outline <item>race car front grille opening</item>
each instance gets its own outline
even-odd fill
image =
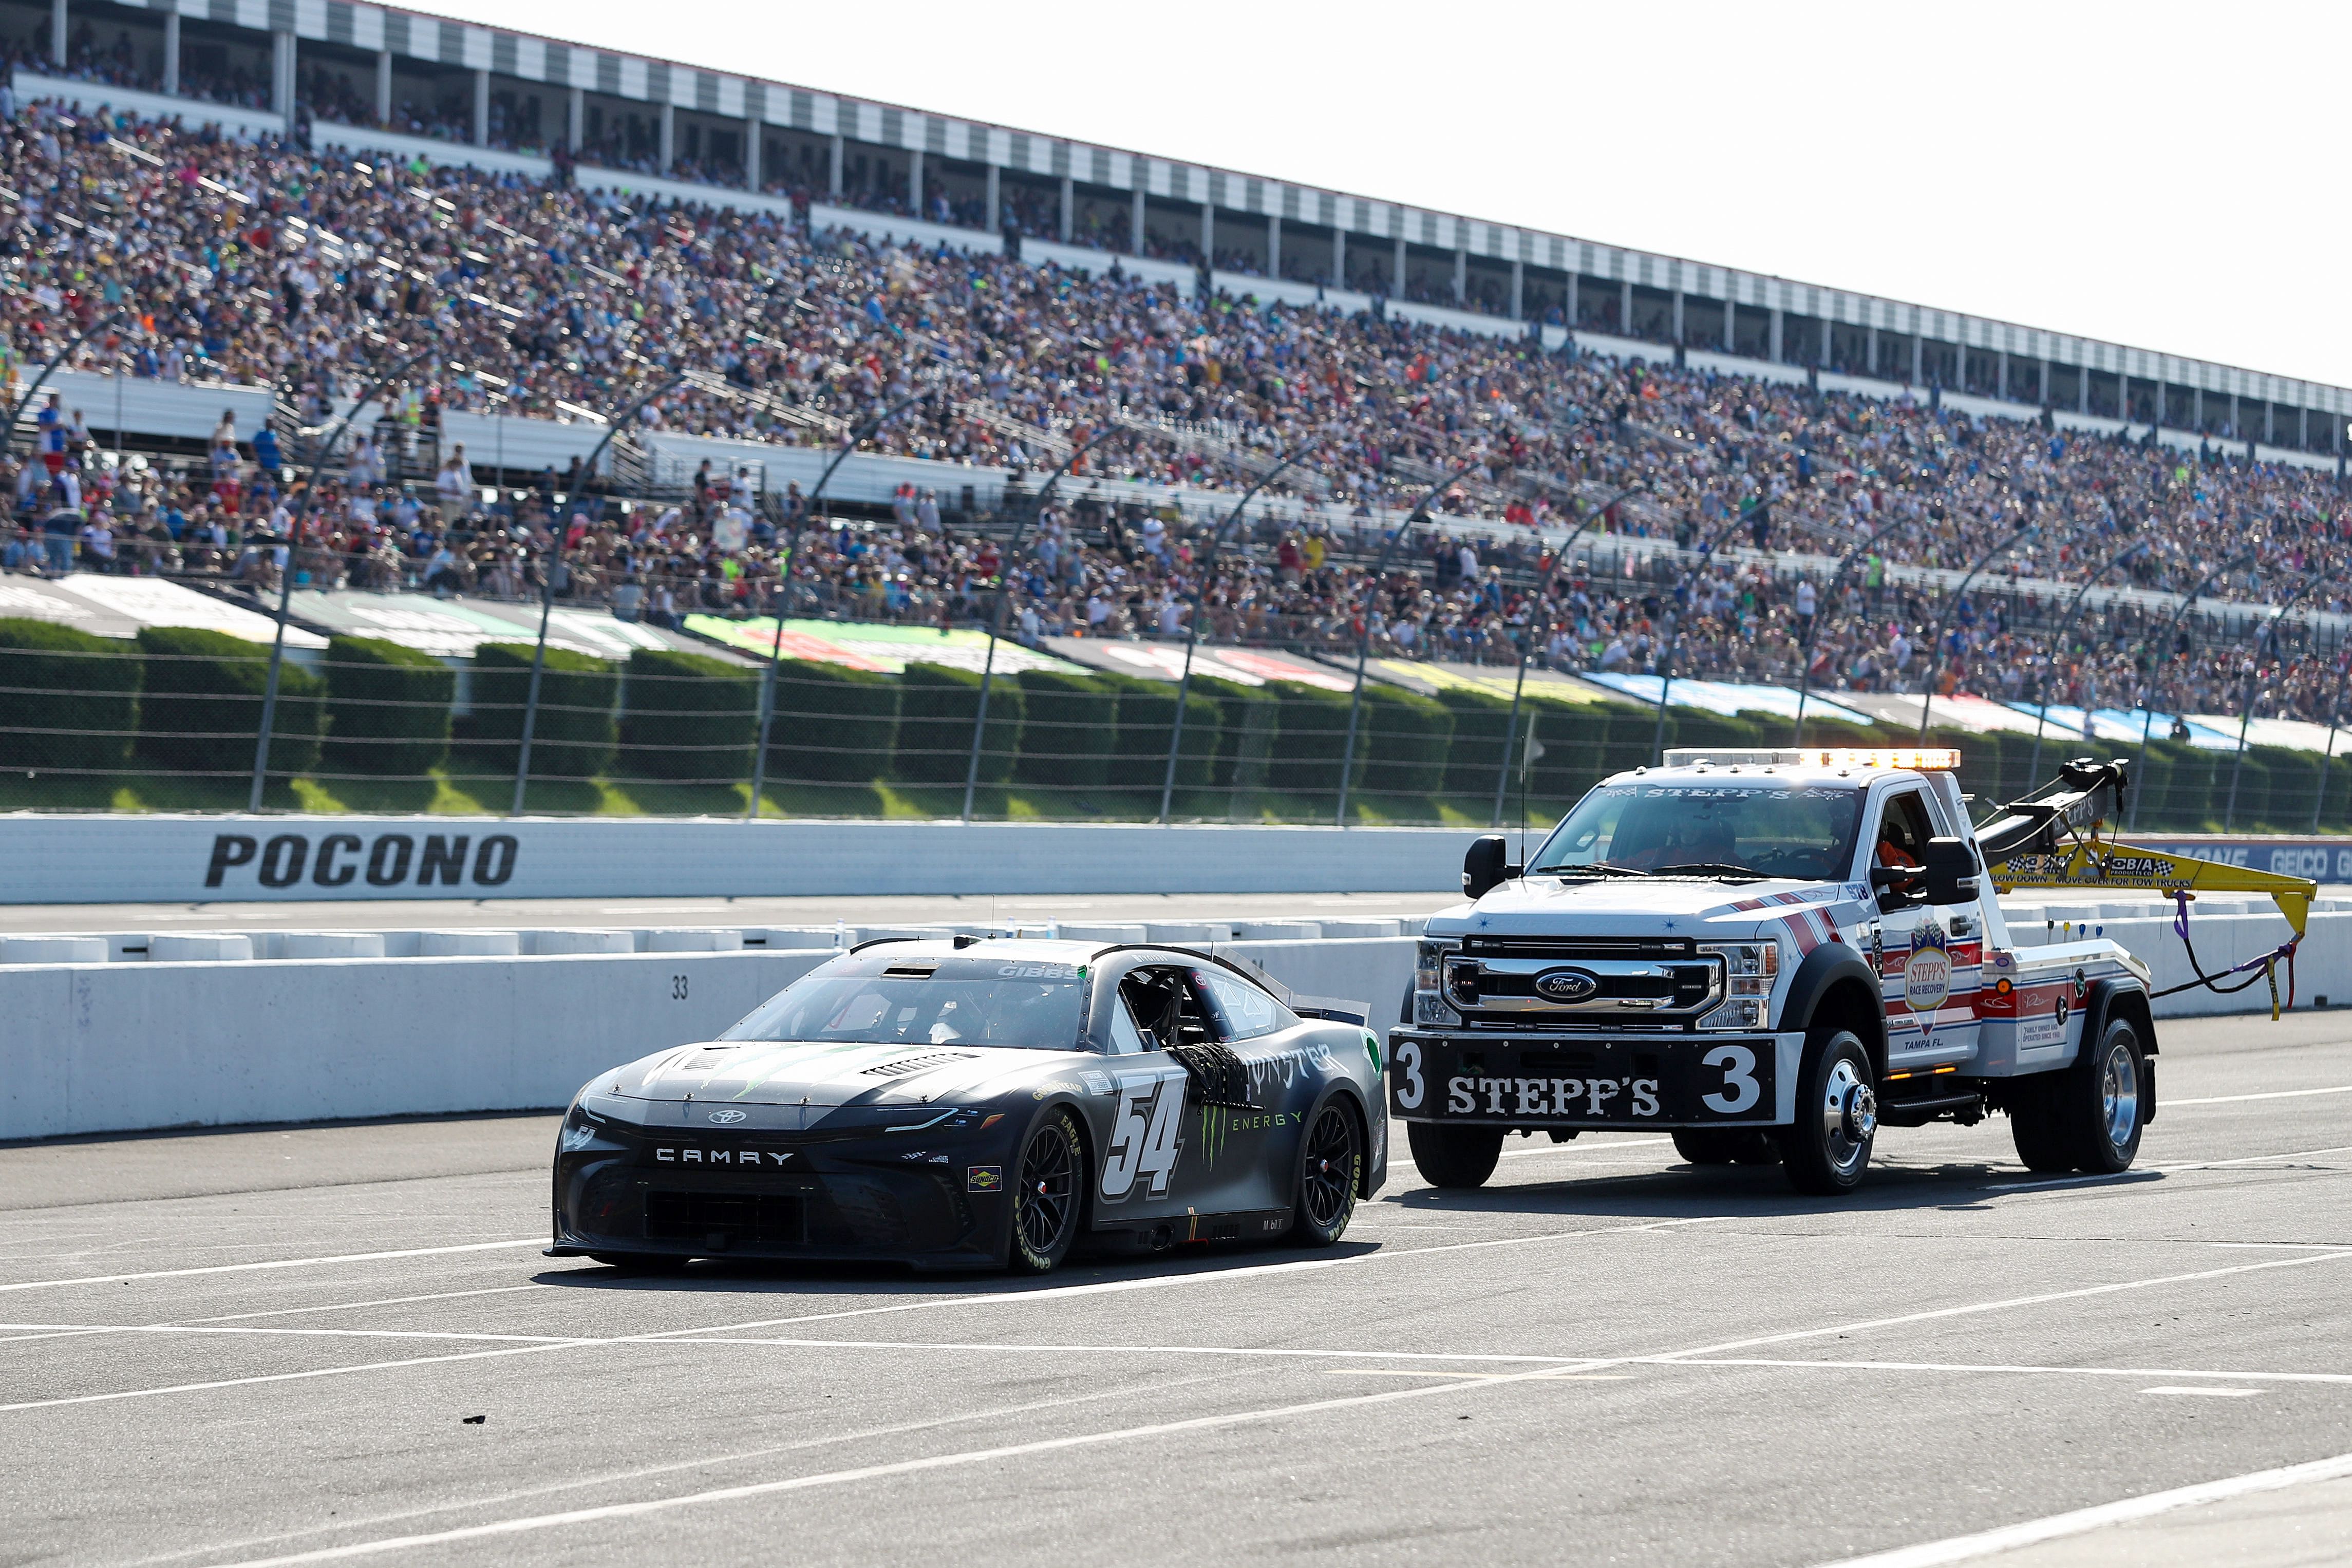
[[[806,1239],[806,1214],[803,1200],[793,1195],[655,1191],[647,1193],[646,1203],[646,1235],[648,1239],[687,1241],[708,1245],[714,1237],[759,1245],[802,1245]]]

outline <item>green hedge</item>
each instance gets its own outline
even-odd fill
[[[532,741],[530,777],[541,779],[585,779],[602,776],[611,768],[618,736],[614,713],[619,689],[619,664],[551,646],[546,650]],[[491,773],[511,777],[516,771],[535,649],[531,643],[479,644],[475,654],[469,754],[474,764]]]
[[[899,724],[900,684],[893,675],[828,664],[788,659],[778,662],[767,771],[777,781],[868,783],[891,775]]]
[[[636,649],[627,659],[618,765],[621,775],[630,778],[723,784],[749,780],[757,737],[761,675],[739,664],[706,655],[666,649]]]
[[[915,661],[908,664],[900,680],[900,716],[894,779],[910,784],[961,785],[966,778],[982,677],[978,673]],[[999,785],[1009,782],[1020,750],[1026,700],[1021,684],[1005,674],[990,681],[988,719],[978,768],[979,783]]]
[[[326,668],[328,732],[320,764],[328,773],[420,778],[446,762],[450,743],[457,672],[431,655],[387,640],[337,635],[330,640]]]
[[[1220,737],[1210,768],[1209,788],[1247,793],[1268,789],[1272,761],[1278,740],[1278,701],[1265,689],[1196,674],[1192,684],[1192,695],[1215,703]]]
[[[1444,789],[1448,754],[1454,733],[1454,714],[1445,705],[1404,688],[1366,683],[1360,721],[1360,789],[1367,798],[1431,797]]]
[[[1112,750],[1127,703],[1108,679],[1065,671],[1038,669],[1021,672],[1015,679],[1026,703],[1020,753],[1012,777],[1021,784],[1054,790],[1102,789],[1110,779]]]
[[[1512,704],[1508,698],[1465,687],[1442,686],[1434,698],[1453,714],[1454,727],[1443,788],[1446,794],[1458,800],[1492,799],[1504,761],[1506,735],[1512,726]],[[1521,720],[1527,716],[1523,702]]]
[[[121,640],[100,637],[41,620],[0,617],[0,767],[23,771],[113,772],[127,763],[138,723],[141,662]]]
[[[148,627],[135,635],[143,664],[137,753],[143,760],[191,775],[251,775],[271,662],[269,648],[224,632],[193,628]],[[275,776],[304,775],[316,769],[324,724],[324,682],[289,659],[282,663],[270,755],[270,772]]]
[[[1168,747],[1176,712],[1176,685],[1140,677],[1110,676],[1119,693],[1118,724],[1110,770],[1113,788],[1140,793],[1154,801],[1168,783]],[[1217,768],[1223,706],[1215,695],[1188,688],[1174,785],[1177,789],[1197,789],[1211,784]]]
[[[1270,786],[1276,790],[1291,794],[1335,796],[1340,785],[1340,761],[1346,747],[1350,708],[1350,695],[1291,682],[1272,682],[1265,688],[1276,705],[1276,740],[1268,771]]]

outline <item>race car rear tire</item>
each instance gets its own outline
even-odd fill
[[[1792,1185],[1801,1193],[1827,1197],[1843,1196],[1857,1187],[1866,1169],[1876,1128],[1876,1106],[1871,1061],[1867,1050],[1851,1030],[1817,1030],[1809,1038],[1799,1078],[1794,1124],[1778,1131],[1783,1166]]]
[[[1407,1124],[1408,1144],[1417,1170],[1433,1187],[1471,1190],[1482,1186],[1492,1174],[1498,1160],[1504,1135],[1503,1128],[1419,1123]]]
[[[2086,1049],[2071,1068],[2052,1075],[2058,1126],[2068,1143],[2075,1168],[2091,1175],[2116,1175],[2128,1169],[2135,1160],[2144,1126],[2141,1112],[2147,1076],[2145,1051],[2137,1027],[2126,1018],[2112,1017],[2101,1028],[2095,1051]]]
[[[1345,1233],[1351,1218],[1361,1176],[1363,1152],[1358,1124],[1348,1104],[1336,1098],[1326,1102],[1315,1115],[1300,1142],[1300,1166],[1290,1239],[1303,1246],[1318,1247],[1332,1245]]]
[[[1762,1165],[1778,1163],[1781,1154],[1771,1134],[1761,1129],[1720,1128],[1685,1128],[1671,1130],[1675,1149],[1686,1163],[1697,1166]]]
[[[1087,1176],[1083,1143],[1075,1119],[1066,1108],[1055,1105],[1033,1126],[1017,1162],[1008,1262],[1015,1272],[1041,1274],[1053,1270],[1067,1254],[1077,1235],[1085,1207]]]

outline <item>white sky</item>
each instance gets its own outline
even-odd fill
[[[2352,308],[2341,299],[2346,146],[2336,125],[2352,6],[2118,5],[1979,0],[1974,5],[1709,4],[1238,5],[1227,0],[1029,7],[901,0],[848,5],[646,5],[642,0],[426,0],[442,14],[960,116],[2333,383],[2352,386]]]

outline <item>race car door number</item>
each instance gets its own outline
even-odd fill
[[[1768,1040],[1677,1042],[1668,1050],[1652,1042],[1583,1041],[1570,1049],[1508,1041],[1475,1043],[1404,1039],[1396,1043],[1390,1076],[1391,1106],[1407,1118],[1577,1125],[1666,1124],[1722,1121],[1771,1122],[1776,1110],[1774,1043]]]

